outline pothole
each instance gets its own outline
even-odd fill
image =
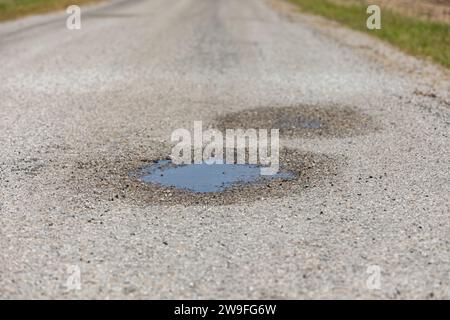
[[[290,180],[295,178],[295,173],[286,171],[284,172],[279,172],[273,175],[262,175],[261,170],[263,167],[259,165],[247,164],[230,164],[226,163],[220,164],[208,164],[204,162],[200,164],[193,164],[175,165],[169,160],[160,160],[153,164],[140,170],[138,173],[140,181],[147,183],[170,188],[180,189],[196,193],[213,193],[220,192],[237,187],[243,187],[253,184],[262,184],[272,180]]]
[[[127,199],[131,198],[139,202],[156,204],[181,205],[224,205],[240,203],[249,203],[270,198],[278,198],[295,195],[320,185],[326,179],[334,179],[337,174],[338,162],[337,158],[321,154],[303,153],[295,150],[285,149],[280,152],[280,170],[277,175],[264,177],[260,175],[260,167],[249,165],[238,166],[234,165],[211,165],[201,164],[197,165],[175,166],[167,160],[160,160],[141,165],[140,176],[132,175],[130,184],[130,176],[121,183],[130,185],[124,190]]]
[[[284,130],[307,129],[320,129],[325,128],[325,123],[320,119],[310,119],[302,117],[296,117],[292,118],[288,116],[286,116],[282,118],[275,122],[274,126]]]
[[[377,128],[370,117],[354,108],[350,107],[334,106],[321,107],[317,106],[299,106],[297,107],[282,107],[276,108],[264,107],[228,114],[216,119],[216,125],[220,130],[224,130],[232,128],[251,129],[280,129],[280,134],[286,137],[341,137],[364,134]]]
[[[341,156],[312,153],[289,149],[280,149],[280,169],[279,174],[268,178],[259,176],[259,168],[238,167],[224,171],[224,165],[210,166],[204,171],[202,164],[195,168],[187,166],[171,171],[172,167],[178,168],[163,156],[171,150],[168,146],[162,147],[154,145],[154,152],[122,149],[113,156],[98,154],[85,155],[71,166],[65,169],[67,179],[66,184],[75,190],[78,197],[71,200],[82,199],[90,199],[89,202],[114,204],[118,202],[144,206],[153,205],[213,205],[247,204],[251,202],[297,195],[316,187],[327,185],[335,183],[339,167],[345,165],[345,158]],[[201,190],[197,188],[200,184],[192,186],[189,176],[194,174],[201,169],[203,177],[211,178],[210,172],[223,174],[228,172],[229,178],[218,179],[204,185]],[[150,174],[177,177],[177,181],[173,183],[154,183],[148,183],[142,178]],[[194,185],[198,183],[201,178],[196,174]],[[180,180],[180,172],[186,175]],[[242,170],[245,175],[239,175]]]

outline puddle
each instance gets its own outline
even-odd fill
[[[280,174],[276,176],[260,176],[260,168],[219,165],[208,166],[205,172],[205,165],[197,165],[175,166],[163,156],[170,152],[170,146],[154,142],[152,150],[137,148],[124,148],[112,155],[96,154],[86,154],[81,156],[71,165],[60,169],[66,178],[66,184],[72,191],[96,202],[103,202],[115,206],[115,202],[127,203],[145,207],[149,205],[180,205],[184,206],[199,205],[212,206],[238,204],[248,204],[255,201],[293,196],[307,192],[313,188],[335,181],[339,167],[347,165],[345,157],[299,151],[294,149],[280,149]],[[78,202],[77,198],[69,201]]]
[[[375,129],[371,118],[354,108],[338,106],[328,106],[324,107],[314,106],[299,106],[297,107],[286,107],[272,108],[264,107],[228,114],[220,118],[216,119],[216,126],[221,130],[225,130],[229,128],[254,129],[280,129],[280,134],[286,137],[318,137],[322,136],[327,137],[343,137],[363,134]]]
[[[317,119],[307,119],[303,117],[287,117],[285,116],[280,119],[274,123],[274,127],[278,127],[280,129],[320,129],[325,127],[325,125],[321,120]]]
[[[244,186],[250,184],[259,184],[276,179],[290,180],[296,178],[292,172],[280,172],[271,176],[265,176],[261,175],[261,166],[257,165],[241,164],[215,164],[209,165],[205,163],[199,164],[177,165],[172,164],[170,160],[161,160],[152,165],[141,170],[141,175],[140,180],[146,183],[155,184],[161,186],[186,190],[196,193],[209,193],[222,192],[228,189],[238,186]]]

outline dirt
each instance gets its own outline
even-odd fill
[[[323,107],[306,105],[301,106],[294,106],[274,108],[270,107],[264,107],[228,114],[216,120],[216,126],[221,130],[225,130],[230,128],[255,129],[280,129],[280,136],[287,138],[296,138],[301,137],[305,138],[324,137],[342,137],[366,134],[378,129],[371,117],[352,107],[341,107],[332,105]]]

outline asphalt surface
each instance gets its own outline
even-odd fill
[[[318,18],[299,13],[281,1],[233,0],[157,0],[149,1],[118,1],[82,8],[82,30],[66,30],[64,13],[54,13],[0,24],[0,298],[398,298],[450,298],[450,266],[449,173],[450,165],[449,73],[434,65],[408,56],[374,39]],[[205,199],[147,187],[132,178],[129,173],[154,160],[163,159],[170,153],[170,135],[175,128],[192,128],[194,121],[202,120],[206,125],[238,123],[265,125],[265,113],[279,115],[278,108],[331,122],[324,135],[312,128],[309,134],[283,135],[282,144],[291,156],[282,159],[306,173],[293,183]],[[379,266],[381,274],[379,290],[368,284],[370,266]],[[80,268],[80,289],[68,286]],[[259,109],[254,118],[246,111]]]

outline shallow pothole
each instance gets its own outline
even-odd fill
[[[228,170],[229,178],[217,177],[224,172],[224,165],[212,165],[207,168],[203,165],[188,165],[173,171],[166,168],[174,165],[158,160],[140,165],[140,176],[136,175],[136,169],[129,171],[135,173],[123,180],[122,185],[126,183],[130,185],[124,191],[127,199],[132,198],[139,202],[158,204],[181,205],[224,205],[240,203],[249,203],[270,198],[278,198],[295,195],[320,185],[326,179],[334,180],[337,173],[338,163],[342,160],[322,154],[304,153],[295,150],[285,149],[280,152],[280,170],[278,175],[264,177],[260,176],[260,167],[240,167],[231,165]],[[209,173],[218,178],[204,184],[200,182],[202,178],[212,177]],[[145,180],[145,172],[154,174],[154,181]],[[180,172],[183,172],[184,177],[180,179]],[[166,178],[164,185],[160,182]],[[244,176],[240,175],[244,171]]]
[[[111,156],[99,154],[91,154],[83,156],[71,166],[64,170],[67,179],[66,183],[78,196],[70,201],[75,201],[79,198],[85,198],[94,203],[110,203],[121,202],[133,205],[180,205],[184,206],[197,205],[219,205],[244,204],[267,199],[280,198],[300,194],[316,187],[335,183],[339,167],[344,166],[346,161],[343,156],[311,153],[290,149],[280,149],[280,173],[288,173],[294,175],[288,177],[283,175],[272,179],[263,179],[255,183],[231,183],[218,192],[196,192],[174,186],[143,182],[140,178],[145,171],[153,166],[165,166],[164,160],[169,160],[163,156],[170,151],[169,146],[159,146],[155,144],[152,152],[148,150],[144,151],[140,149],[123,149]]]
[[[217,119],[215,124],[220,130],[233,129],[279,129],[282,136],[287,137],[341,137],[364,134],[368,132],[376,129],[371,117],[351,107],[333,106],[322,107],[304,105],[306,106],[286,107],[280,107],[276,108],[268,107],[264,107],[227,114]]]
[[[247,186],[250,184],[262,184],[274,179],[283,180],[291,180],[295,178],[294,172],[282,171],[272,175],[263,175],[261,171],[262,166],[253,164],[208,164],[204,162],[200,164],[191,164],[175,165],[169,160],[160,160],[153,164],[140,170],[137,174],[140,181],[147,183],[170,188],[180,189],[196,193],[209,193],[222,192],[228,189],[241,186]]]

